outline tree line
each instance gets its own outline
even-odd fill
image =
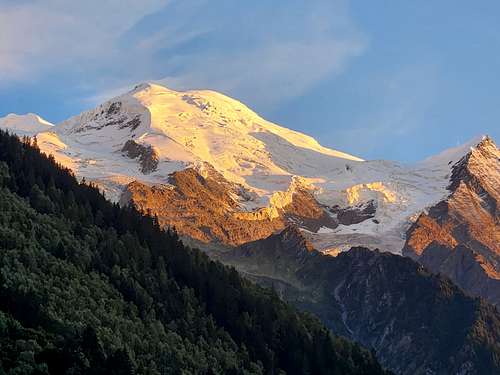
[[[76,179],[72,173],[55,162],[54,158],[40,152],[35,141],[0,132],[0,374],[384,374],[374,354],[354,343],[333,335],[313,316],[298,312],[279,299],[274,292],[257,286],[240,277],[236,271],[210,259],[201,251],[184,246],[174,230],[163,230],[155,217],[107,201],[95,185]]]

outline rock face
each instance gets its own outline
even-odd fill
[[[82,125],[73,130],[76,133],[85,133],[89,131],[98,131],[107,128],[114,128],[118,130],[127,130],[128,132],[132,132],[138,128],[141,124],[141,117],[138,113],[132,116],[128,113],[122,111],[123,107],[123,102],[118,100],[106,103],[100,108],[100,112],[93,113],[91,117],[92,123],[84,123],[82,120]]]
[[[361,248],[354,248],[335,257],[326,256],[312,249],[299,231],[289,228],[285,231],[217,256],[223,261],[234,266],[247,277],[263,285],[272,287],[284,298],[302,309],[315,313],[335,332],[353,339],[375,350],[382,364],[398,374],[491,374],[500,372],[500,315],[496,308],[482,300],[469,297],[447,279],[430,273],[417,263],[408,258]]]
[[[141,173],[148,174],[157,170],[158,166],[159,158],[158,154],[150,144],[145,146],[138,143],[133,140],[128,140],[124,145],[121,151],[128,157],[132,159],[138,158],[141,166]]]
[[[372,200],[355,206],[351,206],[343,208],[336,206],[330,209],[331,212],[337,215],[338,222],[343,225],[349,225],[358,224],[364,221],[374,217],[376,212],[376,203]]]
[[[244,244],[239,247],[223,254],[221,259],[230,263],[233,261],[239,266],[245,267],[245,274],[265,275],[275,278],[276,280],[280,279],[285,283],[293,283],[299,285],[298,280],[295,279],[297,271],[308,261],[310,256],[317,253],[309,242],[304,237],[296,225],[289,225],[281,232],[274,234],[263,240],[259,240]],[[239,262],[239,260],[248,257],[250,262]],[[215,258],[219,255],[214,254]]]
[[[445,274],[465,290],[473,295],[485,297],[496,304],[500,303],[500,152],[490,138],[484,138],[481,142],[457,163],[453,166],[449,187],[450,194],[448,198],[438,203],[420,216],[408,231],[403,254],[416,259],[432,271]]]
[[[221,243],[225,245],[238,245],[266,237],[283,228],[290,222],[294,222],[312,230],[325,226],[334,228],[337,224],[316,201],[310,192],[297,185],[282,197],[283,201],[270,203],[268,207],[249,212],[241,210],[238,199],[244,192],[236,190],[234,186],[223,180],[222,176],[216,175],[217,179],[208,176],[204,177],[194,169],[189,168],[171,174],[168,184],[150,186],[137,181],[130,183],[123,194],[120,201],[122,205],[131,203],[141,210],[158,216],[161,225],[175,228],[181,235],[191,237],[199,241]]]

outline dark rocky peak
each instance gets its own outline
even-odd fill
[[[331,207],[329,210],[336,215],[338,222],[343,225],[351,225],[360,223],[368,219],[375,217],[377,206],[376,202],[373,200],[354,206],[351,206],[342,208],[338,206]]]
[[[372,250],[365,247],[359,246],[355,246],[357,247],[353,247],[347,251],[344,251],[340,253],[337,257],[341,258],[344,257],[355,259],[368,259],[379,256],[381,254],[379,250],[377,249]]]
[[[280,275],[289,274],[303,265],[308,260],[320,254],[305,237],[296,225],[288,225],[282,230],[273,234],[266,238],[250,242],[242,245],[220,257],[223,261],[236,264],[247,264],[254,272],[261,273],[265,273],[271,275]]]
[[[284,249],[292,249],[296,253],[301,253],[305,252],[310,253],[315,251],[313,245],[308,241],[300,230],[296,225],[287,225],[287,227],[280,232],[274,235],[277,237],[281,244]]]
[[[141,168],[141,172],[144,174],[148,174],[153,172],[157,170],[159,161],[159,156],[156,150],[150,145],[143,145],[138,143],[133,140],[128,140],[124,145],[121,151],[128,157],[134,159],[138,158]]]
[[[119,113],[122,107],[122,103],[118,101],[119,102],[114,102],[110,103],[108,108],[106,111],[106,116],[109,117],[115,115]]]
[[[263,276],[282,281],[288,284],[298,283],[295,273],[311,260],[321,255],[313,247],[302,234],[298,227],[294,225],[288,225],[284,229],[265,238],[246,243],[235,248],[230,251],[217,254],[217,258],[225,263],[237,266],[240,271],[248,275],[253,275],[257,277]]]

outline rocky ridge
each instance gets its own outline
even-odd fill
[[[234,246],[249,242],[259,238],[264,238],[282,229],[290,222],[294,222],[304,228],[315,230],[319,227],[328,226],[334,228],[337,224],[316,201],[309,191],[295,184],[288,192],[286,199],[282,199],[265,208],[252,212],[242,211],[238,202],[236,192],[227,189],[227,182],[208,176],[204,177],[193,168],[172,173],[167,184],[157,185],[148,185],[135,181],[128,185],[120,201],[122,205],[131,204],[140,210],[157,216],[161,226],[175,227],[178,232],[202,242],[214,242]]]
[[[403,254],[416,259],[432,271],[445,274],[465,290],[474,295],[480,295],[497,304],[500,302],[500,152],[492,140],[486,137],[457,163],[453,166],[449,187],[449,196],[432,207],[426,212],[421,214],[418,219],[409,229]]]
[[[430,273],[420,265],[408,258],[363,248],[354,248],[335,257],[323,255],[312,248],[300,231],[295,228],[288,228],[282,232],[227,252],[214,255],[224,262],[234,266],[245,276],[262,285],[274,288],[282,297],[304,310],[314,312],[335,332],[353,339],[374,350],[382,364],[398,374],[486,374],[500,372],[500,362],[494,353],[500,353],[500,313],[491,304],[468,296],[448,279]]]

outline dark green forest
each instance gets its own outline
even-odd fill
[[[333,335],[314,317],[296,311],[278,298],[274,292],[257,286],[241,278],[236,271],[210,259],[201,251],[184,246],[174,231],[163,231],[155,218],[111,203],[93,186],[77,179],[67,170],[56,164],[52,157],[40,153],[35,142],[0,132],[0,374],[380,374],[384,373],[372,353],[351,342]]]

